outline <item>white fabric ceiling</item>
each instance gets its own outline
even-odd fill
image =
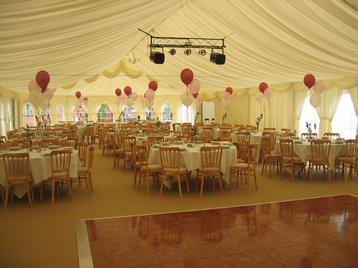
[[[358,74],[358,6],[356,1],[300,0],[277,1],[225,0],[191,0],[183,1],[173,0],[45,1],[0,1],[0,86],[12,90],[24,92],[28,83],[39,70],[47,70],[51,75],[50,87],[57,88],[57,94],[72,95],[74,91],[80,90],[86,95],[114,95],[114,88],[129,85],[138,93],[142,93],[146,90],[149,79],[158,79],[159,85],[158,94],[180,94],[184,87],[180,81],[180,71],[187,67],[192,69],[206,91],[221,91],[227,86],[239,88],[256,86],[261,80],[273,84],[300,81],[306,73],[314,73],[318,79],[327,79],[354,75]],[[141,28],[155,35],[162,36],[176,36],[226,38],[226,64],[221,66],[210,63],[208,53],[204,58],[195,53],[186,57],[181,50],[174,57],[167,53],[165,64],[156,65],[149,61],[148,39],[136,28]],[[128,59],[134,57],[137,61],[133,65]]]

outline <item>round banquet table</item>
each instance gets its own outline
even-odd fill
[[[304,162],[309,160],[311,156],[311,150],[310,143],[306,142],[302,142],[304,143],[294,143],[293,146],[293,150],[296,155]],[[345,149],[346,147],[344,143],[339,144],[331,143],[331,145],[329,154],[329,158],[330,170],[334,170],[335,159],[345,154]]]
[[[193,147],[188,147],[187,144],[181,144],[161,145],[167,147],[179,147],[181,152],[180,164],[186,167],[190,171],[195,171],[201,167],[201,161],[200,148],[204,146],[216,146],[219,144],[211,144],[207,143],[205,144],[193,144],[192,143]],[[219,143],[224,147],[223,149],[221,165],[221,171],[223,174],[223,179],[228,185],[230,180],[230,166],[237,161],[237,151],[236,147],[230,143],[224,142]],[[160,160],[159,145],[153,145],[150,150],[148,162],[150,164],[161,164]],[[163,183],[169,188],[171,187],[171,180],[167,180]]]
[[[29,152],[29,156],[30,168],[33,178],[35,185],[42,182],[51,177],[51,167],[50,156],[51,150],[44,150],[44,148],[41,152],[33,151]],[[72,179],[78,176],[78,169],[80,165],[79,158],[77,150],[72,150],[70,169],[69,174]],[[0,154],[0,185],[5,185],[6,178],[4,165],[3,162],[2,155],[6,151],[2,151]],[[22,185],[15,186],[14,194],[20,198],[24,196],[26,192],[26,187]],[[17,151],[8,151],[5,153],[24,153],[28,150],[19,150]]]

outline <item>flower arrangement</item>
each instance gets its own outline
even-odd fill
[[[306,122],[306,128],[307,132],[311,134],[312,132],[312,124],[308,122]]]
[[[161,120],[160,122],[159,117],[157,117],[156,120],[156,124],[157,128],[160,128],[161,124]]]
[[[222,123],[223,125],[224,121],[227,117],[227,113],[225,112],[222,118]]]
[[[257,130],[259,130],[259,126],[261,121],[263,118],[263,114],[259,114],[261,115],[257,117],[256,120],[256,126]]]

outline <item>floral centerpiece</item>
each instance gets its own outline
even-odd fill
[[[157,117],[156,120],[156,124],[157,128],[160,128],[161,124],[161,120],[160,122],[159,117]]]
[[[314,138],[313,134],[312,136],[313,131],[312,128],[312,124],[308,122],[306,122],[306,130],[308,134],[309,132],[308,139],[310,140]],[[316,123],[314,123],[313,126],[314,129],[316,129]]]
[[[263,114],[259,114],[261,115],[257,117],[256,122],[256,128],[258,132],[259,130],[260,123],[263,118]]]
[[[223,125],[224,121],[227,117],[227,113],[225,112],[222,118],[222,123]]]

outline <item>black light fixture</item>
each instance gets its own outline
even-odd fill
[[[207,55],[206,50],[211,49],[210,61],[216,64],[221,65],[225,64],[226,58],[224,52],[224,48],[226,47],[224,43],[225,39],[223,38],[204,38],[172,37],[162,37],[154,36],[146,32],[141,29],[137,29],[150,37],[150,60],[157,64],[163,64],[165,60],[164,48],[169,48],[169,54],[174,55],[176,54],[176,48],[180,48],[184,49],[184,54],[188,56],[192,54],[192,49],[199,49],[198,54],[202,56]],[[212,52],[215,50],[220,50],[222,53]],[[161,48],[162,52],[155,51]]]

